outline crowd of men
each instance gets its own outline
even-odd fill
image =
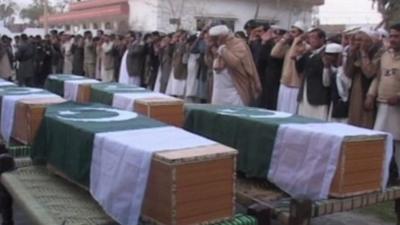
[[[309,29],[300,21],[293,24],[289,30],[255,21],[249,21],[244,28],[245,32],[233,32],[225,25],[211,25],[196,33],[181,30],[168,34],[154,32],[143,35],[139,32],[130,31],[125,35],[108,34],[100,30],[94,35],[90,32],[74,36],[67,33],[53,31],[43,38],[39,36],[34,37],[23,34],[12,39],[3,36],[0,45],[0,75],[8,80],[15,72],[18,83],[23,86],[42,86],[48,74],[76,74],[104,81],[115,81],[137,85],[163,93],[182,98],[189,102],[199,102],[225,105],[252,106],[281,111],[317,119],[346,123],[360,127],[385,131],[391,133],[396,141],[396,149],[400,149],[400,24],[392,25],[389,31],[364,29],[352,29],[328,37],[322,29],[315,27]],[[400,166],[400,154],[396,154],[396,160]]]

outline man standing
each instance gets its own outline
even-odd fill
[[[64,33],[63,38],[62,50],[64,58],[63,71],[64,74],[70,74],[72,73],[73,65],[72,67],[73,61],[73,56],[72,51],[71,51],[74,40],[74,39],[71,35],[67,34],[65,34]]]
[[[86,31],[84,34],[84,39],[85,37],[84,44],[84,68],[85,76],[89,77],[90,78],[95,78],[96,60],[96,47],[93,41],[93,36],[91,32],[90,31]]]
[[[110,82],[114,80],[114,58],[112,52],[113,54],[113,45],[114,47],[113,41],[110,36],[111,35],[106,34],[104,35],[103,36],[103,41],[104,41],[101,47],[102,56],[101,59],[101,80],[104,82]]]
[[[305,49],[305,45],[303,42],[295,43],[292,41],[296,38],[302,35],[306,29],[304,23],[298,20],[291,28],[290,33],[285,34],[281,40],[275,45],[271,52],[271,56],[275,58],[280,58],[284,59],[284,63],[282,73],[278,97],[278,103],[277,110],[294,114],[297,112],[298,103],[297,98],[301,81],[299,75],[296,70],[295,62],[293,59],[293,55],[296,53],[302,53]]]
[[[217,54],[217,58],[220,58],[221,63],[218,63],[224,68],[213,68],[222,71],[226,71],[227,76],[222,83],[224,86],[227,85],[233,86],[244,106],[250,106],[255,105],[256,101],[259,97],[262,91],[261,85],[255,64],[250,50],[246,42],[241,39],[234,37],[227,26],[223,25],[213,26],[209,31],[209,36],[214,39],[218,47]],[[232,93],[227,92],[225,97],[229,98]],[[225,83],[230,82],[231,84]]]
[[[32,81],[34,74],[34,61],[35,49],[33,45],[28,41],[28,37],[26,34],[22,34],[21,37],[21,43],[16,53],[16,58],[19,62],[19,68],[17,72],[17,76],[18,84],[21,86],[32,86]]]
[[[400,24],[395,24],[390,29],[390,49],[383,54],[380,61],[380,70],[377,77],[373,81],[370,87],[365,105],[370,110],[374,108],[375,100],[378,104],[378,111],[374,129],[391,133],[395,140],[395,159],[398,169],[400,168],[400,93]]]
[[[303,74],[304,78],[300,89],[298,98],[299,102],[299,115],[316,119],[327,120],[330,101],[330,93],[329,84],[324,84],[323,79],[324,64],[322,59],[323,57],[323,53],[326,36],[325,32],[320,29],[315,29],[308,33],[308,43],[311,47],[311,52],[304,55],[297,62],[296,66],[298,74]],[[302,37],[295,38],[294,44],[302,43]],[[330,65],[325,65],[326,67],[330,67]]]
[[[10,79],[12,75],[12,69],[9,56],[8,54],[7,47],[1,40],[0,43],[0,74],[1,78],[6,79]]]
[[[139,86],[142,84],[142,80],[144,73],[145,53],[146,55],[145,49],[146,51],[145,46],[143,42],[141,40],[141,34],[139,33],[135,33],[135,37],[131,38],[131,43],[128,47],[127,64],[127,69],[129,77],[130,82],[129,83],[134,85]]]

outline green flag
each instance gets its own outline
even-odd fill
[[[87,79],[87,78],[82,76],[69,74],[57,74],[53,75],[49,75],[49,76],[46,81],[44,86],[46,90],[47,90],[60,96],[64,96],[64,82],[70,80],[78,80]]]
[[[278,129],[280,125],[290,123],[319,123],[320,121],[281,112],[276,112],[258,108],[205,105],[200,105],[194,104],[186,106],[186,119],[184,127],[187,130],[208,138],[236,149],[239,151],[238,162],[238,170],[244,173],[248,177],[265,178],[268,171]]]
[[[166,126],[160,122],[139,115],[133,112],[119,110],[100,104],[80,104],[68,102],[60,104],[49,106],[46,111],[45,116],[40,127],[32,147],[32,159],[37,163],[49,163],[61,171],[71,179],[78,182],[83,185],[89,186],[89,177],[94,137],[96,133],[119,131],[147,128]]]
[[[112,105],[113,98],[115,93],[135,93],[146,92],[150,92],[150,91],[144,88],[131,85],[123,84],[112,82],[110,83],[103,83],[95,84],[91,85],[91,99],[90,101],[94,103],[100,103],[108,105]]]

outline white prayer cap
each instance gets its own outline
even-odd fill
[[[301,21],[297,21],[291,26],[297,28],[302,31],[304,31],[302,32],[306,31],[306,27],[304,23]]]
[[[230,33],[230,32],[229,28],[225,25],[219,25],[212,27],[209,31],[209,35],[211,36],[215,36],[226,35]]]
[[[334,43],[329,43],[331,44],[327,44],[325,49],[325,53],[336,54],[344,52],[343,51],[343,49],[342,45]]]

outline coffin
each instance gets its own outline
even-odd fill
[[[179,127],[183,127],[184,117],[184,103],[182,100],[174,98],[145,98],[143,99],[137,99],[134,104],[135,104],[134,108],[136,112],[167,124]]]
[[[299,136],[287,137],[296,139],[306,134],[314,134],[316,130],[307,129],[308,124],[320,124],[318,132],[330,137],[335,136],[328,129],[330,123],[292,115],[280,117],[282,113],[275,112],[252,108],[202,105],[186,105],[186,112],[185,129],[238,150],[238,170],[248,177],[264,179],[268,177],[265,171],[269,171],[275,150],[276,135],[280,126],[290,124],[303,125],[298,127]],[[340,156],[337,162],[337,168],[330,187],[329,195],[338,198],[353,196],[382,190],[382,186],[385,178],[383,174],[387,165],[385,156],[387,151],[386,144],[388,140],[387,136],[381,132],[366,130],[359,131],[366,134],[346,134],[340,146]],[[295,161],[294,157],[286,156],[288,160]],[[303,141],[299,140],[296,144],[301,145]],[[314,187],[311,182],[309,187]],[[327,165],[321,165],[322,169]]]
[[[51,98],[28,99],[19,101],[16,107],[15,114],[14,127],[12,137],[19,142],[25,145],[31,145],[35,136],[37,131],[41,123],[47,106],[52,104],[56,104],[61,103],[66,101],[59,97],[53,97]]]
[[[176,131],[182,129],[168,126],[163,123],[128,111],[117,110],[102,104],[79,104],[71,102],[66,103],[49,106],[42,122],[44,124],[36,136],[32,151],[32,158],[34,162],[48,165],[51,170],[72,182],[86,189],[90,186],[91,166],[94,152],[93,151],[97,135],[116,132],[149,132],[147,138],[154,138],[155,148],[159,146],[170,146],[158,149],[152,156],[146,192],[144,198],[142,210],[142,216],[147,220],[162,225],[182,225],[205,224],[233,218],[235,211],[235,189],[236,159],[237,151],[229,147],[211,141],[207,144],[198,145],[185,139],[175,139],[173,144],[169,139],[176,136],[171,133],[156,133],[160,128],[169,128]],[[120,136],[113,136],[108,139],[125,147],[125,153],[134,149],[129,146],[132,142],[135,147],[147,151],[143,145],[135,144],[134,139],[125,138],[123,144],[115,138]],[[111,145],[107,145],[108,152],[117,158],[109,160],[121,160],[122,151],[116,151]],[[185,143],[186,147],[172,146],[180,140]],[[194,134],[183,131],[189,137],[196,139]],[[128,177],[125,178],[127,184],[131,184]],[[73,121],[78,118],[86,121]],[[130,119],[129,115],[137,115]],[[172,143],[167,145],[161,143]],[[108,121],[103,119],[107,117]]]

